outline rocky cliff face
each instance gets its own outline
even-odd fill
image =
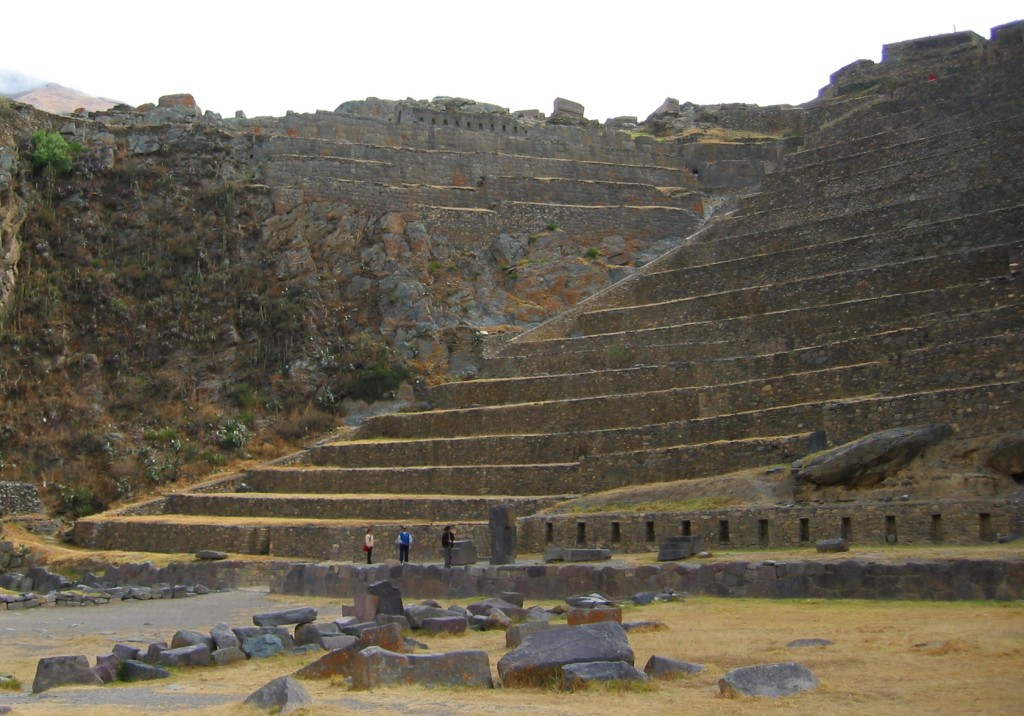
[[[509,115],[489,106],[375,103],[374,110],[251,120],[204,115],[189,97],[173,97],[155,105],[60,119],[11,102],[0,105],[0,302],[4,317],[0,356],[0,478],[39,482],[51,504],[82,513],[245,458],[276,456],[354,416],[360,402],[392,399],[403,382],[471,378],[481,335],[524,330],[623,277],[691,234],[731,192],[750,188],[780,160],[785,145],[768,136],[736,142],[659,141],[596,128],[563,126]],[[53,130],[85,147],[71,173],[48,182],[30,171],[31,132]]]

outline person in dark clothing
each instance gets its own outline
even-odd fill
[[[442,550],[444,555],[444,567],[449,568],[452,566],[452,555],[455,537],[452,525],[444,526],[441,539]]]

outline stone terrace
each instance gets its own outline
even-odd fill
[[[642,271],[513,341],[488,345],[487,378],[433,387],[426,396],[433,409],[371,418],[351,439],[332,441],[287,460],[151,505],[150,514],[85,518],[75,528],[79,544],[180,551],[208,548],[312,558],[356,559],[364,525],[374,524],[380,545],[390,546],[400,522],[410,524],[422,548],[413,560],[435,560],[438,525],[453,522],[460,535],[488,545],[487,506],[512,502],[520,516],[520,550],[541,551],[549,542],[642,551],[701,515],[600,516],[607,530],[584,530],[578,517],[528,516],[566,496],[622,486],[715,475],[749,467],[791,462],[805,454],[810,433],[823,429],[832,445],[898,425],[948,421],[962,437],[1018,429],[1024,412],[1024,364],[1021,260],[1024,253],[1024,114],[1021,107],[1024,24],[994,30],[991,41],[969,33],[890,46],[885,63],[857,63],[837,73],[819,101],[805,107],[803,147],[739,206]],[[317,161],[327,177],[321,187],[372,183],[393,170],[379,140],[374,147],[338,146],[336,163]],[[734,514],[734,533],[754,544],[785,544],[836,535],[831,520],[853,520],[860,507],[831,506],[827,523],[789,512],[809,526],[802,534],[743,526],[743,519],[767,527],[766,516]],[[1021,508],[995,501],[948,512],[945,534],[974,535],[976,514],[989,518],[979,540],[1012,530]],[[528,160],[477,155],[470,176],[486,177],[456,208],[484,208],[490,179],[510,206],[537,194],[485,162]],[[275,171],[306,173],[318,148],[276,137],[264,151],[281,142]],[[430,170],[408,167],[407,186],[388,189],[412,202],[441,203],[423,183]],[[532,157],[552,181],[550,201],[581,176],[560,173],[556,163]],[[685,212],[686,194],[675,207],[638,187],[633,194],[644,205]],[[901,504],[901,519],[932,512],[934,504]],[[685,175],[666,165],[664,183],[685,188]],[[887,533],[865,528],[856,533],[885,542]],[[630,183],[630,171],[622,168],[610,182]],[[596,182],[593,196],[602,196],[608,185]],[[233,492],[241,481],[253,492]]]

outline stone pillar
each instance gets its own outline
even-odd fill
[[[489,511],[489,522],[491,541],[490,565],[496,565],[514,564],[516,557],[516,514],[513,506],[505,504],[491,507]]]

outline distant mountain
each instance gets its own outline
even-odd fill
[[[90,111],[104,110],[123,102],[116,100],[88,95],[76,90],[11,71],[0,69],[0,94],[35,107],[40,110],[56,114],[70,113],[80,108]]]

